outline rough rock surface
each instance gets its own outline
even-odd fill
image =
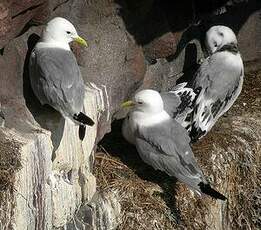
[[[119,202],[119,195],[117,191],[118,190],[110,191],[97,192],[93,197],[93,199],[88,203],[83,204],[76,214],[73,220],[66,225],[67,229],[72,229],[70,230],[76,229],[83,230],[92,229],[99,230],[116,229],[121,221],[122,214],[121,213],[121,206]]]
[[[58,229],[69,225],[80,206],[92,201],[96,190],[95,178],[92,174],[94,163],[94,153],[98,142],[110,128],[112,120],[116,117],[119,103],[130,96],[140,87],[152,87],[164,91],[175,85],[180,73],[184,72],[183,78],[189,77],[196,67],[199,59],[203,57],[201,46],[202,35],[209,26],[221,22],[232,27],[238,34],[241,50],[245,61],[253,63],[250,68],[255,70],[260,62],[261,33],[260,4],[259,0],[240,1],[234,5],[234,1],[213,1],[206,10],[197,0],[194,6],[190,0],[177,3],[170,1],[145,0],[141,1],[81,0],[2,0],[0,4],[0,129],[0,229]],[[87,136],[82,144],[78,141],[77,128],[68,121],[64,121],[57,112],[39,105],[30,89],[27,66],[30,53],[42,29],[42,24],[54,16],[64,16],[75,24],[80,34],[89,40],[90,47],[84,50],[74,45],[73,49],[77,57],[86,85],[85,111],[97,122],[95,126],[87,130]],[[225,2],[232,2],[226,6],[225,14],[214,13],[215,9],[221,6]],[[107,202],[104,195],[96,201],[96,207]],[[92,220],[97,213],[94,207],[89,222],[99,224]],[[117,205],[108,201],[113,208],[118,215],[119,209]]]
[[[8,191],[12,194],[10,199],[14,205],[9,209],[4,209],[6,212],[1,212],[0,225],[3,229],[46,229],[57,228],[65,225],[73,216],[78,207],[81,205],[82,201],[90,201],[96,190],[96,182],[95,178],[92,174],[92,155],[94,152],[97,125],[87,129],[86,139],[81,143],[78,137],[78,127],[68,120],[64,120],[56,111],[41,111],[39,115],[35,117],[45,130],[36,124],[27,123],[28,129],[26,133],[12,128],[8,128],[9,119],[7,119],[6,124],[1,133],[9,143],[18,143],[19,147],[16,151],[19,157],[19,162],[21,166],[18,171],[11,171],[14,177],[12,190]],[[96,108],[97,104],[95,91],[88,89],[88,93],[86,97],[94,98],[85,103],[85,107],[97,123],[98,112]],[[1,145],[1,170],[4,165],[6,170],[10,162],[5,160],[5,155],[9,152]],[[4,199],[5,197],[1,196],[1,205],[6,208],[9,201]],[[12,216],[11,221],[7,218],[2,218],[2,215],[8,215]]]

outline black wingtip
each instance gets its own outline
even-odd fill
[[[201,192],[212,197],[216,199],[219,199],[225,201],[223,200],[227,200],[227,198],[223,195],[217,191],[212,188],[211,187],[209,184],[205,184],[202,182],[200,182],[199,185]]]
[[[197,142],[200,138],[206,134],[206,130],[202,131],[201,128],[196,128],[194,123],[193,122],[190,133],[189,132],[190,139],[191,137],[191,142],[193,143]]]
[[[86,130],[86,126],[84,125],[80,125],[79,128],[78,132],[80,140],[83,141],[83,140],[85,136]]]
[[[76,113],[73,117],[74,119],[79,122],[85,125],[92,126],[96,123],[91,119],[91,118],[84,114],[84,113],[81,112],[77,115]]]

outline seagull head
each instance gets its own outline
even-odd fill
[[[209,29],[206,34],[206,38],[205,43],[209,54],[212,54],[220,49],[225,45],[233,45],[237,46],[237,39],[235,34],[234,33],[229,27],[218,25],[219,26],[214,26]]]
[[[68,45],[69,42],[75,41],[80,44],[84,46],[87,46],[87,42],[82,38],[79,36],[73,24],[64,18],[58,17],[54,18],[48,22],[46,27],[43,31],[42,37],[44,42],[58,43],[61,44]]]
[[[163,101],[160,95],[157,91],[149,89],[147,89],[139,92],[134,96],[133,100],[127,101],[121,104],[123,105],[120,106],[125,107],[131,107],[134,109],[133,110],[151,114],[160,113],[164,110],[164,106]]]

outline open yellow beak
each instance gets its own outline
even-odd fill
[[[132,107],[135,106],[135,102],[130,100],[129,101],[123,102],[121,105],[122,108]]]
[[[88,47],[88,44],[87,43],[84,39],[79,36],[80,37],[76,37],[74,40],[74,41],[83,46]]]

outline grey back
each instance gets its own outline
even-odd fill
[[[83,80],[81,76],[80,70],[75,57],[71,51],[61,49],[49,48],[37,48],[33,50],[31,55],[29,64],[31,85],[34,92],[37,97],[42,104],[48,104],[66,116],[73,116],[73,114],[78,113],[82,110],[84,97],[84,85]]]
[[[136,147],[142,160],[154,168],[165,172],[169,175],[175,177],[189,186],[199,191],[200,191],[198,184],[205,181],[203,174],[198,165],[189,144],[190,140],[186,130],[179,124],[174,120],[171,119],[163,123],[153,127],[144,127],[137,130],[136,137]]]

